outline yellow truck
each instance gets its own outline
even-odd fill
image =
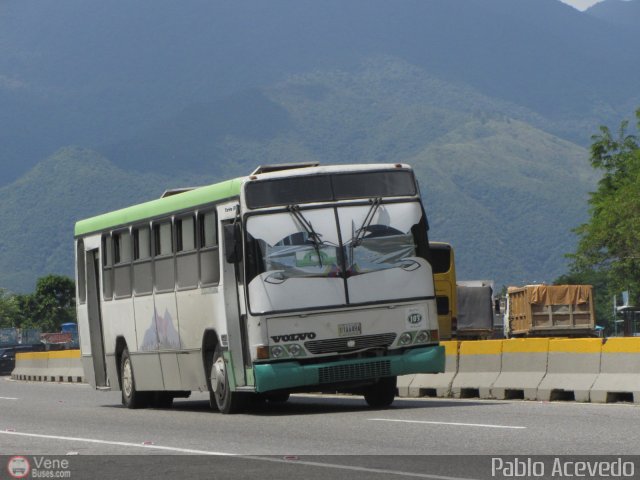
[[[442,340],[449,340],[456,335],[457,325],[457,302],[456,279],[455,260],[454,249],[450,244],[443,242],[429,242],[429,246],[431,251],[433,273],[436,297],[437,309],[439,328],[439,338]]]

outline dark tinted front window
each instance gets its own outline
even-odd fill
[[[436,298],[437,310],[437,314],[440,315],[446,315],[450,312],[449,305],[449,298],[445,296],[437,296]]]
[[[390,170],[377,172],[357,172],[338,174],[292,177],[283,179],[259,181],[247,183],[245,190],[248,208],[257,208],[273,206],[341,200],[348,199],[399,196],[412,196],[416,194],[416,186],[413,173],[407,170]]]
[[[439,246],[435,247],[431,246],[431,260],[433,272],[434,274],[445,273],[450,270],[451,257],[450,248],[448,247],[441,247]]]
[[[413,175],[410,171],[402,170],[397,171],[375,172],[367,172],[336,175],[332,176],[333,187],[335,192],[335,196],[337,200],[363,197],[367,198],[378,197],[403,196],[412,196],[416,194],[416,187]]]

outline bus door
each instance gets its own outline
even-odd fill
[[[229,217],[229,206],[221,206],[218,210],[218,215],[221,220],[220,225],[220,239],[222,243],[222,273],[221,284],[223,291],[227,330],[228,351],[232,353],[232,362],[231,366],[236,387],[242,387],[247,385],[245,370],[245,363],[250,364],[250,357],[246,354],[248,346],[246,316],[243,306],[245,296],[242,291],[244,287],[242,253],[242,244],[239,220],[222,220]]]
[[[87,297],[89,332],[96,387],[107,387],[106,363],[105,357],[100,298],[101,298],[100,275],[100,256],[98,248],[86,252],[85,260],[87,281]]]

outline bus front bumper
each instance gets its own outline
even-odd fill
[[[348,382],[354,382],[392,376],[423,373],[440,373],[444,371],[445,355],[444,347],[435,345],[407,350],[399,354],[392,354],[382,357],[375,357],[363,359],[344,360],[315,364],[301,364],[295,361],[267,364],[254,364],[254,373],[256,392],[262,392],[308,386],[319,386]]]

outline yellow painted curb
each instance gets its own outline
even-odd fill
[[[70,350],[52,351],[48,352],[49,354],[49,359],[60,359],[79,358],[81,357],[79,348],[78,349]]]
[[[546,338],[531,338],[529,339],[511,339],[503,341],[502,353],[547,353],[549,350],[549,345],[550,339]]]
[[[38,360],[59,359],[80,358],[80,349],[75,349],[73,350],[62,350],[58,351],[38,352],[25,352],[16,354],[16,360]]]
[[[634,337],[629,337],[625,338],[610,338],[603,344],[602,349],[602,353],[640,353],[640,338]]]
[[[456,341],[441,341],[439,346],[443,346],[445,349],[445,355],[448,355],[457,356],[458,352],[458,346],[460,342]]]
[[[551,340],[549,344],[549,352],[558,353],[576,353],[589,354],[600,353],[602,349],[602,340],[598,338],[599,339],[573,339]]]
[[[462,341],[460,347],[460,355],[500,355],[502,352],[502,348],[503,340],[485,340],[483,341]]]
[[[50,357],[48,357],[48,352],[25,352],[21,353],[16,353],[16,361],[21,360],[46,360]]]

